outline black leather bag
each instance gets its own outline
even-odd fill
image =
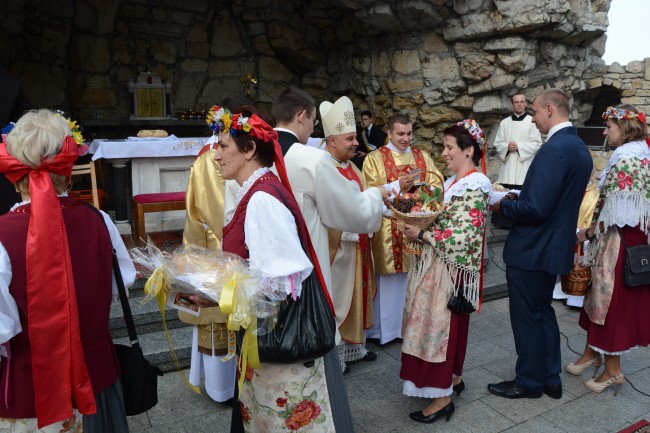
[[[258,335],[258,348],[260,361],[271,363],[289,363],[299,361],[310,361],[326,354],[334,348],[336,328],[335,318],[316,274],[313,270],[308,278],[302,283],[301,297],[294,301],[289,295],[281,304],[277,322],[271,330],[263,335]],[[309,251],[305,243],[306,239],[300,239],[303,250],[309,256]],[[290,209],[281,191],[276,188],[286,207]],[[257,327],[264,328],[265,324],[260,320]]]
[[[633,247],[628,247],[620,229],[618,229],[624,248],[625,255],[624,274],[624,284],[631,287],[650,284],[650,245],[641,245]]]
[[[158,403],[157,386],[157,378],[163,375],[159,368],[150,364],[146,359],[139,344],[137,334],[117,258],[115,249],[112,249],[112,265],[131,345],[115,345],[121,371],[121,380],[123,391],[126,415],[131,416],[143,413],[154,407]],[[98,214],[103,221],[103,217],[95,207],[88,205],[88,207]]]
[[[261,361],[275,363],[289,363],[299,361],[308,361],[321,357],[334,348],[335,344],[335,319],[316,276],[313,272],[303,283],[301,295],[295,302],[289,295],[281,304],[277,322],[271,331],[263,335],[258,336],[258,348]]]
[[[447,308],[451,311],[458,314],[470,314],[476,311],[473,305],[466,298],[463,294],[460,288],[458,295],[452,296],[448,303]]]

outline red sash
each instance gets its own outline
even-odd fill
[[[369,294],[370,280],[372,272],[372,262],[370,241],[368,234],[359,234],[359,245],[362,263],[362,274],[361,278],[362,282],[363,300],[363,305],[366,305],[365,300],[368,299]],[[364,190],[363,185],[357,174],[354,170],[352,164],[348,164],[348,168],[337,167],[339,172],[347,179],[357,184],[362,192]],[[365,308],[363,310],[363,324],[367,323],[367,312]]]
[[[413,148],[411,148],[415,162],[415,167],[411,164],[397,166],[391,151],[387,146],[383,146],[379,150],[381,154],[386,173],[387,183],[393,182],[401,176],[408,174],[412,170],[416,168],[421,168],[420,181],[425,181],[427,166],[421,150]],[[396,221],[392,219],[391,224],[392,250],[395,267],[395,272],[404,272],[402,259],[403,237],[402,231],[398,229]]]

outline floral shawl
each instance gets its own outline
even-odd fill
[[[597,222],[595,239],[591,241],[585,256],[592,268],[592,287],[585,298],[584,307],[591,321],[600,325],[604,324],[611,300],[615,281],[615,268],[620,248],[620,236],[616,228],[626,226],[635,227],[639,226],[650,238],[650,150],[644,141],[628,142],[616,149],[602,173],[599,181],[600,197],[592,221]]]
[[[459,179],[456,183],[456,176],[451,177],[445,182],[444,209],[442,214],[434,224],[427,236],[429,244],[425,243],[422,255],[413,270],[412,283],[418,285],[421,281],[426,271],[431,264],[434,254],[439,256],[448,266],[454,282],[454,296],[461,289],[464,295],[472,304],[475,308],[479,309],[481,286],[481,266],[483,258],[483,245],[485,230],[485,217],[492,188],[489,179],[481,173],[476,172]]]

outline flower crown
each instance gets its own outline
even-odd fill
[[[53,113],[62,117],[67,120],[71,131],[71,135],[76,143],[80,146],[84,144],[84,139],[79,127],[78,123],[65,116],[64,112],[60,110],[57,110]]]
[[[244,116],[240,113],[232,114],[231,111],[223,107],[215,105],[208,112],[206,116],[206,122],[215,135],[222,133],[228,133],[234,136],[236,136],[242,132],[250,133],[251,127],[248,122],[249,118]]]
[[[3,127],[1,131],[2,135],[7,135],[15,127],[15,123],[14,122],[10,122],[10,123]]]
[[[465,119],[457,123],[457,125],[467,130],[472,136],[478,144],[480,148],[483,148],[486,142],[484,133],[483,132],[479,125],[475,120],[471,119]]]
[[[609,106],[602,116],[604,121],[606,121],[610,119],[623,120],[637,119],[645,124],[646,120],[645,114],[642,112],[637,113],[619,108]]]

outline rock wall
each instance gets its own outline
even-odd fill
[[[158,0],[16,0],[0,3],[5,25],[0,31],[0,51],[5,66],[21,77],[28,96],[35,105],[67,109],[82,122],[86,119],[127,119],[130,110],[127,83],[148,65],[172,86],[171,111],[205,109],[229,95],[243,93],[241,78],[249,72],[259,80],[251,96],[264,110],[287,85],[296,84],[312,92],[318,100],[349,94],[358,109],[372,109],[380,126],[394,111],[408,113],[415,122],[417,143],[438,157],[441,142],[440,131],[451,123],[470,116],[482,123],[491,144],[499,120],[511,111],[509,96],[521,89],[530,100],[546,87],[560,87],[573,96],[573,120],[581,124],[589,120],[602,88],[618,88],[629,101],[647,105],[648,63],[633,62],[624,69],[616,64],[607,68],[602,59],[610,0],[550,0],[542,3],[523,0],[411,0],[389,1],[359,0],[270,1]],[[498,162],[490,161],[490,173],[496,173]]]

